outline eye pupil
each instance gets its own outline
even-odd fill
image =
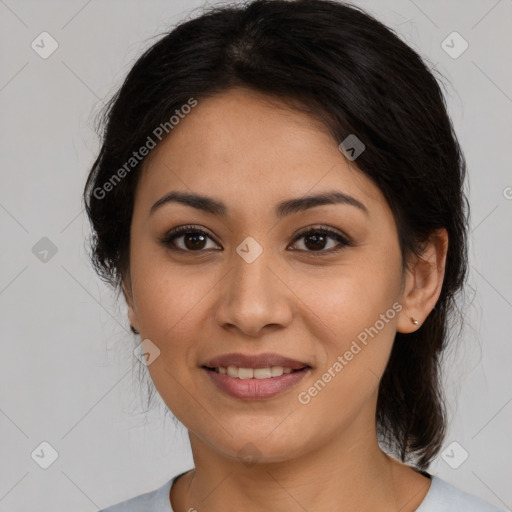
[[[296,237],[295,241],[301,240],[300,245],[304,245],[304,249],[297,249],[303,253],[312,255],[317,252],[318,255],[331,254],[339,251],[346,247],[351,245],[347,238],[332,230],[323,228],[316,228],[302,233]],[[200,254],[209,252],[204,250],[207,244],[208,240],[213,240],[209,234],[201,230],[198,230],[191,226],[182,226],[172,231],[163,238],[161,242],[167,249],[189,253],[195,252]],[[326,250],[326,244],[329,239],[337,241],[337,245],[334,249]]]
[[[325,235],[321,234],[316,233],[305,236],[305,244],[308,249],[319,250],[317,249],[322,249],[325,244]],[[312,247],[307,241],[309,240],[313,240],[313,242]]]
[[[184,242],[186,247],[191,250],[198,249],[202,249],[204,246],[205,240],[206,242],[206,238],[203,234],[197,233],[187,233],[183,235],[184,237]],[[191,239],[193,240],[192,244],[187,243]],[[198,245],[196,243],[198,239],[201,241]],[[202,242],[203,245],[201,245],[201,242]]]

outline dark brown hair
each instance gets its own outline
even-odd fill
[[[403,461],[410,460],[420,469],[425,469],[441,448],[447,426],[441,383],[441,356],[449,336],[449,318],[457,311],[455,297],[464,285],[467,269],[467,235],[469,211],[464,190],[465,164],[438,81],[419,55],[390,29],[357,7],[329,0],[260,0],[209,9],[196,18],[180,24],[141,55],[104,111],[101,149],[84,188],[84,203],[93,229],[91,260],[100,277],[118,290],[129,268],[130,228],[134,198],[142,162],[125,171],[106,194],[104,186],[130,159],[134,151],[143,146],[158,127],[191,99],[201,99],[237,86],[263,92],[321,119],[338,144],[352,133],[365,143],[365,151],[356,159],[357,167],[379,187],[391,207],[397,224],[404,269],[408,256],[420,253],[423,244],[439,227],[448,230],[449,242],[444,281],[438,303],[418,330],[410,334],[397,333],[389,362],[380,383],[376,415],[378,438]]]

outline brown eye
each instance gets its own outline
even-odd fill
[[[299,248],[298,250],[315,253],[331,253],[336,252],[351,244],[347,238],[337,232],[327,228],[315,228],[304,232],[295,238],[295,241],[302,239],[304,239],[303,246],[304,244],[305,249]],[[334,245],[334,249],[332,246],[326,250],[326,247],[329,243],[329,239],[337,241],[338,243]]]
[[[210,250],[217,250],[218,245],[208,233],[193,226],[181,226],[169,232],[161,241],[164,246],[173,251],[205,253],[205,249]],[[315,255],[331,254],[351,245],[350,240],[338,232],[328,228],[314,228],[303,232],[296,237],[294,241],[304,239],[303,244],[304,248],[297,248],[298,243],[293,250],[297,250]],[[208,247],[208,240],[214,242],[215,247]],[[338,242],[329,247],[329,241],[333,241]],[[181,239],[180,243],[176,242]]]
[[[173,250],[180,250],[186,252],[201,252],[206,248],[207,242],[211,238],[206,232],[190,226],[182,226],[171,231],[160,241],[166,246]],[[175,242],[179,239],[182,239],[181,246]]]

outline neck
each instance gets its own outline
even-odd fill
[[[196,468],[179,479],[171,491],[171,502],[175,512],[185,512],[191,510],[215,512],[225,511],[227,503],[230,510],[241,510],[253,512],[271,508],[273,512],[288,512],[292,510],[314,510],[318,512],[346,511],[413,512],[420,505],[429,489],[430,481],[412,468],[392,458],[383,452],[378,444],[375,429],[365,431],[354,428],[353,435],[338,432],[321,445],[281,461],[268,462],[261,460],[252,465],[245,464],[236,458],[227,457],[212,449],[193,434],[189,434]]]

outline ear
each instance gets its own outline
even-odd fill
[[[419,257],[414,257],[412,261],[408,263],[408,267],[406,271],[404,288],[400,300],[403,309],[399,313],[397,321],[397,331],[401,333],[409,333],[418,329],[435,306],[441,292],[444,277],[448,243],[448,235],[446,229],[442,228],[432,234]],[[414,324],[411,318],[418,320],[418,325]]]
[[[128,275],[122,282],[121,288],[127,305],[128,314],[130,325],[138,331],[140,331],[135,313],[135,309],[133,297],[133,293],[131,281],[131,277]]]

